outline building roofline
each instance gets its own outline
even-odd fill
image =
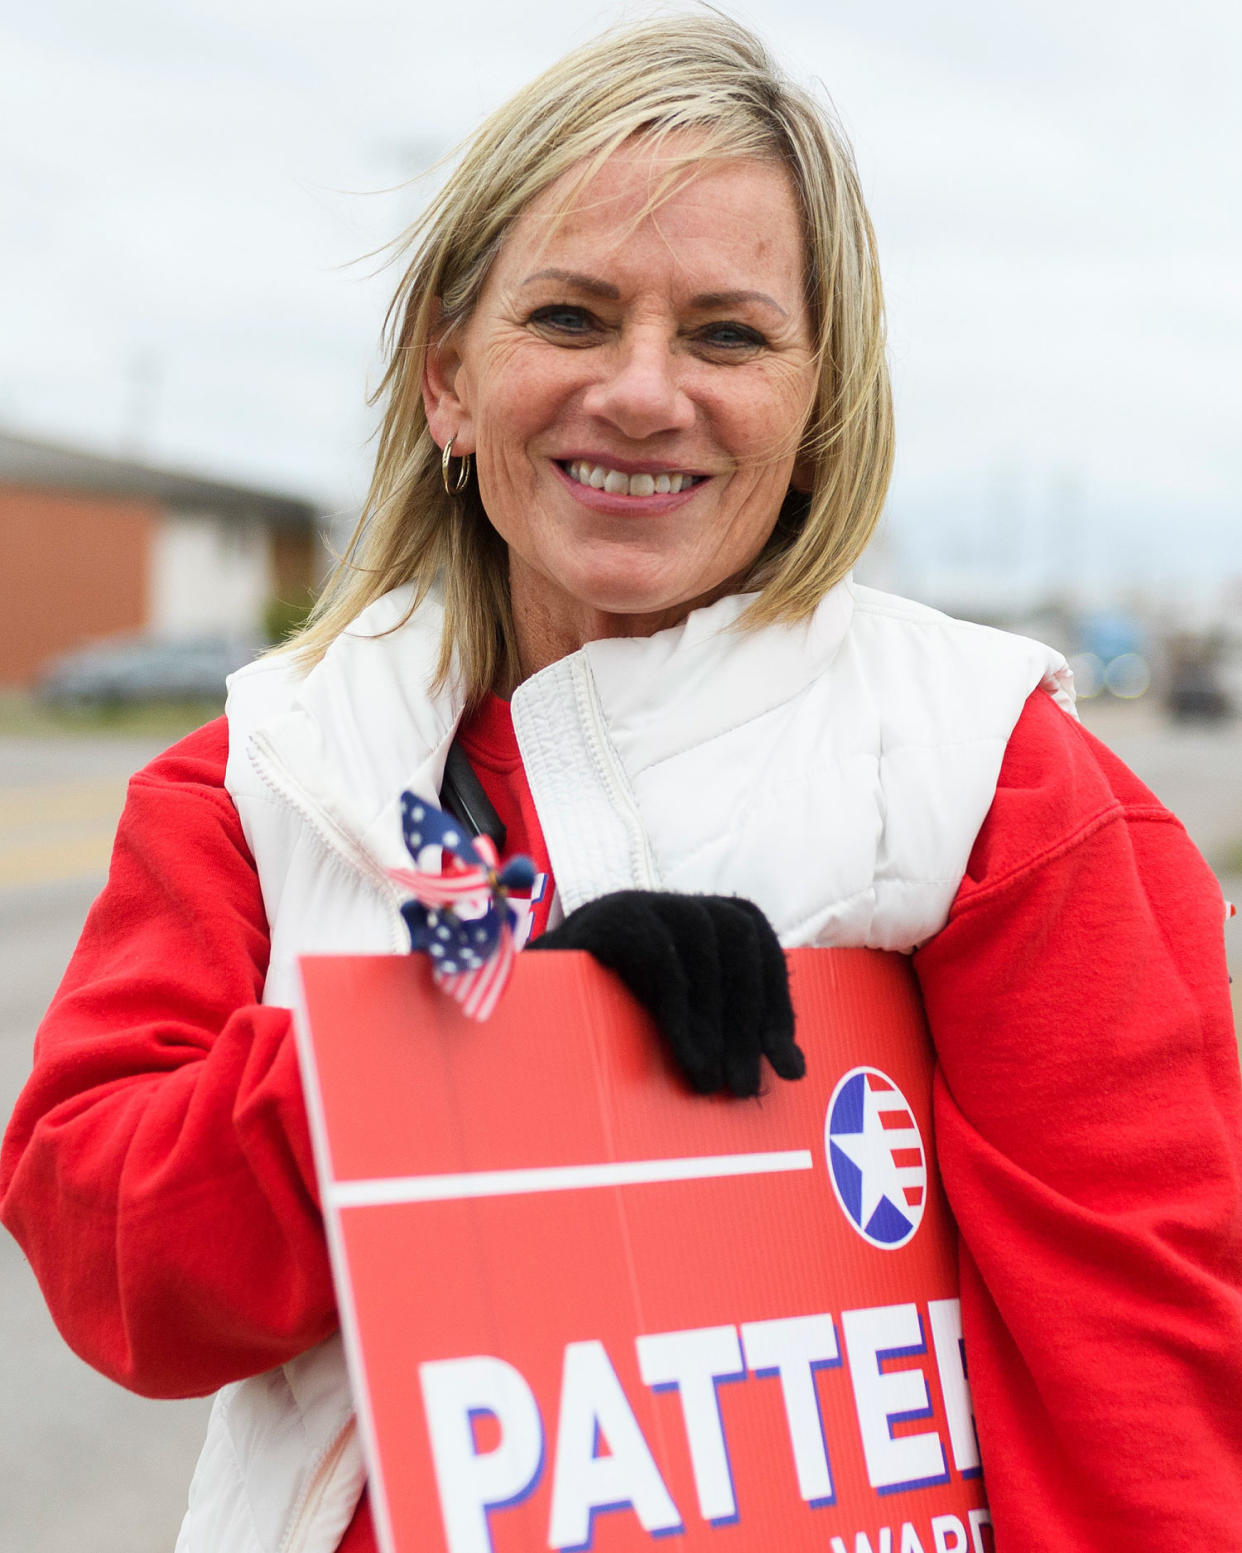
[[[306,499],[269,490],[221,481],[59,443],[18,436],[0,430],[0,485],[19,485],[150,498],[175,511],[204,512],[237,519],[258,519],[276,528],[299,529],[315,526],[325,509]]]

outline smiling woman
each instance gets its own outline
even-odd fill
[[[650,633],[677,624],[691,609],[740,588],[770,537],[790,485],[818,386],[812,323],[806,299],[804,244],[793,182],[780,162],[752,159],[703,162],[701,137],[684,134],[653,146],[640,138],[614,153],[586,183],[567,172],[518,219],[465,326],[436,338],[427,357],[425,389],[429,427],[436,441],[475,455],[480,502],[508,550],[510,595],[521,679],[594,639]],[[680,175],[655,201],[652,192],[671,171]]]
[[[402,823],[443,806],[511,852],[506,917],[534,948],[588,949],[643,1001],[689,1091],[740,1098],[840,1060],[828,1034],[794,1029],[783,948],[894,950],[910,957],[935,1047],[935,1160],[960,1234],[960,1314],[980,1449],[974,1450],[952,1300],[933,1299],[943,1402],[960,1475],[984,1469],[998,1552],[1232,1549],[1242,1520],[1241,1090],[1224,962],[1221,893],[1173,818],[1075,721],[1069,670],[1053,650],[857,586],[848,574],[880,515],[893,454],[882,301],[870,227],[847,148],[824,110],[777,71],[754,36],[713,12],[615,30],[565,58],[482,125],[415,233],[393,308],[377,469],[358,533],[310,625],[292,645],[232,676],[227,712],[134,779],[105,888],[38,1039],[37,1060],[0,1158],[2,1205],[70,1342],[108,1375],[154,1396],[220,1391],[180,1544],[183,1553],[373,1553],[376,1544],[337,1318],[289,1010],[303,953],[396,953],[421,940]],[[841,1315],[903,1318],[901,1344],[848,1354],[855,1385],[872,1389],[871,1447],[897,1456],[937,1438],[892,1427],[927,1414],[919,1370],[887,1368],[922,1329],[914,1304]],[[618,1548],[648,1545],[639,1507],[602,1487],[618,1464],[588,1427],[591,1502]],[[463,1411],[457,1445],[482,1495],[497,1454]],[[808,1294],[823,1359],[835,1354],[836,1287]],[[826,1546],[823,1493],[809,1488],[793,1547]],[[450,1547],[489,1548],[497,1494]],[[868,1478],[878,1494],[942,1483],[922,1470]],[[743,1547],[706,1510],[690,1536]],[[963,1522],[935,1516],[937,1545],[966,1547]],[[804,1422],[815,1433],[817,1380],[804,1352]]]
[[[849,149],[823,105],[777,74],[758,41],[734,24],[702,15],[618,30],[566,57],[497,111],[472,139],[445,187],[404,242],[413,253],[390,309],[391,361],[378,393],[386,405],[374,480],[351,549],[294,650],[311,665],[366,604],[411,581],[420,602],[436,580],[447,606],[439,667],[442,680],[455,664],[470,705],[527,674],[517,636],[538,613],[561,646],[674,624],[678,607],[748,589],[747,623],[804,620],[857,559],[877,524],[891,472],[893,437],[882,297],[872,231]],[[574,535],[611,569],[633,567],[636,595],[577,601],[587,612],[552,610],[546,584],[578,586],[542,561],[529,607],[523,600],[533,536],[567,554],[557,467],[574,485],[607,491],[608,474],[681,478],[682,519],[618,527],[607,505],[580,506],[599,515],[591,530]],[[496,426],[476,425],[451,396],[460,365],[472,395],[508,392],[515,402]],[[479,437],[480,476],[450,495],[441,483],[441,451],[471,454]],[[526,543],[505,544],[518,491],[529,504],[538,456],[552,463],[537,503],[522,514]],[[524,437],[561,400],[521,473],[507,444],[519,407]],[[586,482],[571,475],[573,462],[591,464]],[[551,369],[576,349],[584,359]]]

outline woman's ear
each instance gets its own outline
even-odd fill
[[[454,457],[475,451],[474,432],[460,348],[461,328],[443,330],[438,315],[433,323],[424,360],[422,388],[426,416],[433,440],[442,448],[452,439]]]

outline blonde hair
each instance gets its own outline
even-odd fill
[[[893,436],[882,293],[873,233],[848,144],[826,108],[781,75],[759,40],[741,25],[710,10],[615,27],[561,59],[490,116],[467,143],[454,172],[398,248],[410,257],[386,319],[387,367],[374,399],[385,404],[374,474],[359,524],[305,628],[286,645],[311,665],[367,604],[398,585],[414,582],[414,608],[438,576],[447,606],[437,682],[456,676],[470,705],[479,702],[496,683],[519,678],[508,584],[508,549],[489,523],[473,480],[460,497],[445,493],[440,452],[428,429],[421,392],[428,340],[468,319],[509,230],[538,194],[576,167],[584,182],[605,158],[631,138],[694,131],[694,160],[757,157],[780,161],[792,178],[805,228],[807,293],[819,364],[819,387],[800,448],[800,463],[814,471],[809,494],[790,493],[746,584],[759,590],[740,623],[754,625],[803,619],[856,561],[878,522],[891,471]]]

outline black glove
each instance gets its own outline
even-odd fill
[[[627,989],[650,1012],[690,1085],[702,1094],[726,1089],[739,1098],[759,1093],[761,1055],[784,1080],[802,1078],[806,1059],[794,1039],[794,1020],[784,956],[770,923],[756,904],[739,898],[644,891],[619,891],[594,900],[573,911],[561,925],[532,942],[527,949],[582,949],[620,977]]]

